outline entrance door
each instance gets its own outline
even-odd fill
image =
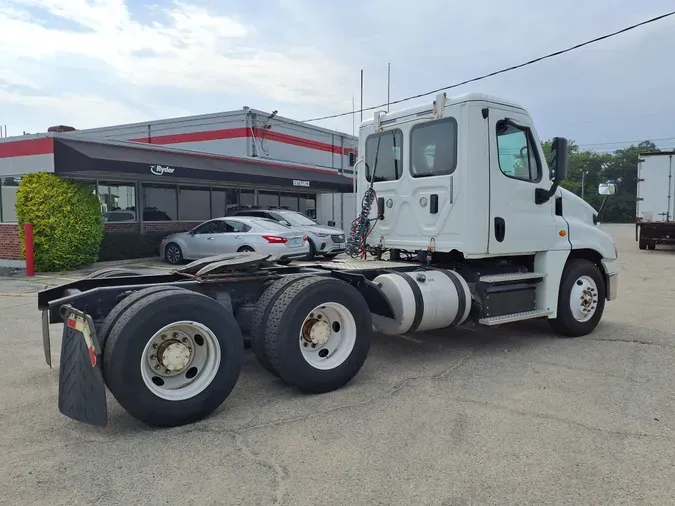
[[[547,189],[551,187],[550,175],[543,160],[543,153],[531,129],[531,120],[525,115],[514,112],[491,108],[489,112],[490,176],[490,227],[489,254],[507,254],[532,253],[549,249],[555,243],[557,231],[554,218],[555,199],[551,198],[548,202],[538,205],[535,201],[535,192],[537,188]]]

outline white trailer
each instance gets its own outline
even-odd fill
[[[675,165],[673,160],[675,152],[657,152],[641,153],[638,160],[636,216],[636,239],[640,249],[655,249],[657,244],[675,244]]]

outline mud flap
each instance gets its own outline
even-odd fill
[[[64,326],[62,341],[59,377],[59,410],[62,414],[80,422],[104,427],[107,423],[107,411],[105,385],[102,372],[101,359],[101,349],[96,336],[94,323],[90,316],[69,306],[63,306]]]

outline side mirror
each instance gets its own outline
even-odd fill
[[[189,230],[188,233],[189,235],[194,236],[195,234],[195,230],[193,229]]]
[[[551,157],[550,168],[552,175],[552,181],[558,183],[566,179],[568,160],[568,143],[567,139],[560,137],[555,137],[552,142]]]
[[[288,221],[284,220],[280,220],[279,224],[280,222],[282,225],[289,226],[290,228],[291,224]]]
[[[600,195],[607,196],[614,195],[616,192],[616,185],[613,183],[603,183],[599,185],[598,190],[598,194]]]

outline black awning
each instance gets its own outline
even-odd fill
[[[263,160],[248,159],[164,149],[158,146],[134,146],[125,143],[54,138],[54,161],[56,173],[69,173],[86,171],[102,171],[137,175],[155,178],[159,182],[174,179],[188,179],[271,185],[296,189],[319,190],[339,192],[353,192],[353,184],[351,179],[326,169],[303,167]]]

